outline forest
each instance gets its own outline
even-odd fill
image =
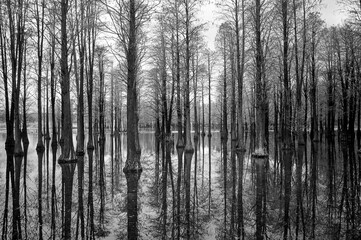
[[[320,12],[329,0],[31,0],[0,0],[0,146],[0,205],[1,239],[130,239],[257,239],[339,239],[361,239],[361,45],[361,1],[347,0],[338,3],[345,19],[339,25],[328,25]],[[208,33],[211,28],[216,29],[215,38],[210,40]],[[204,20],[203,15],[211,15],[212,22]],[[214,7],[215,12],[207,12],[209,4]]]

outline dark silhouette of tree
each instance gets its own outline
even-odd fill
[[[86,46],[85,21],[85,5],[84,1],[80,0],[79,5],[77,1],[75,1],[75,10],[79,11],[80,8],[80,20],[77,13],[76,18],[76,28],[77,36],[73,38],[74,44],[74,55],[73,53],[74,60],[74,64],[76,80],[77,92],[77,140],[76,151],[78,171],[78,205],[77,228],[77,232],[76,236],[78,236],[78,227],[80,221],[80,233],[81,239],[85,238],[84,202],[83,196],[84,194],[84,161],[85,149],[84,108],[84,90],[85,68],[85,50]],[[79,61],[79,67],[77,67],[76,50],[76,41],[78,45]]]
[[[94,149],[93,120],[93,96],[94,69],[95,47],[97,32],[96,26],[97,20],[96,16],[97,14],[97,5],[95,1],[87,4],[86,12],[87,16],[86,22],[89,27],[87,29],[87,37],[86,41],[87,55],[88,64],[87,79],[87,92],[88,114],[88,140],[87,144],[88,166],[89,175],[88,186],[88,202],[87,215],[88,227],[85,235],[91,239],[95,239],[94,213],[93,194],[93,163]]]
[[[25,35],[25,21],[27,14],[27,7],[22,0],[16,6],[10,1],[5,1],[0,5],[2,14],[0,25],[0,39],[2,69],[5,97],[6,140],[5,147],[7,157],[6,164],[5,211],[4,212],[2,238],[4,239],[8,237],[8,211],[10,183],[12,192],[12,209],[13,213],[12,220],[12,239],[22,238],[21,226],[20,203],[20,179],[23,154],[24,154],[21,142],[20,115],[20,94],[24,55]],[[8,67],[8,61],[10,61],[10,65]]]
[[[60,62],[61,72],[61,79],[60,83],[61,87],[61,107],[62,111],[61,126],[61,154],[58,161],[62,168],[62,175],[63,189],[62,191],[64,204],[64,208],[62,212],[63,223],[62,230],[62,239],[71,239],[72,200],[73,182],[73,177],[77,161],[75,154],[73,145],[72,132],[72,121],[70,93],[70,72],[68,64],[68,60],[69,54],[67,22],[68,18],[69,4],[68,0],[61,0],[61,58]]]
[[[43,172],[43,162],[42,162],[44,155],[45,147],[43,142],[42,121],[43,114],[42,113],[42,83],[43,75],[42,77],[43,56],[44,34],[44,20],[45,8],[43,0],[40,7],[40,3],[36,0],[36,16],[37,38],[37,45],[38,69],[37,76],[38,74],[37,87],[37,92],[38,120],[38,140],[36,149],[38,157],[38,207],[39,239],[43,239],[43,229],[42,204]]]
[[[265,170],[268,158],[268,154],[266,146],[266,132],[265,128],[266,106],[266,95],[264,85],[264,77],[263,68],[264,64],[263,51],[262,52],[263,46],[261,40],[261,29],[262,25],[261,20],[261,14],[262,6],[260,0],[256,0],[255,3],[254,13],[255,29],[255,63],[256,67],[255,80],[255,111],[256,124],[255,149],[253,155],[252,155],[254,159],[256,168],[256,235],[256,239],[259,240],[264,239],[265,229],[266,225],[265,220],[264,192],[266,187],[264,179],[266,178],[265,174]]]

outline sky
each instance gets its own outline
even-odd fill
[[[336,25],[341,24],[344,19],[345,19],[346,15],[347,14],[342,11],[342,7],[338,4],[336,3],[340,0],[323,0],[322,3],[321,9],[320,10],[322,17],[325,21],[328,26]]]
[[[214,3],[209,3],[202,5],[200,13],[200,18],[202,22],[206,23],[207,27],[207,31],[205,33],[206,40],[208,47],[214,50],[214,40],[216,36],[217,31],[219,22],[218,15],[219,17],[218,11]],[[346,13],[342,12],[342,8],[337,2],[341,0],[322,0],[322,3],[318,10],[320,11],[321,17],[325,22],[329,26],[341,24],[346,17]]]

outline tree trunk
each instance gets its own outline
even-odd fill
[[[27,75],[26,68],[27,70],[26,53],[26,43],[25,41],[24,50],[25,48],[24,61],[24,67],[23,74],[24,78],[23,87],[23,126],[21,136],[22,141],[24,150],[24,173],[23,177],[24,197],[24,238],[27,239],[28,237],[27,225],[28,221],[27,214],[27,180],[26,182],[27,176],[27,160],[28,154],[29,140],[27,130],[27,120],[26,107],[27,93],[26,95],[27,84],[26,79],[27,81]]]
[[[99,158],[99,176],[100,202],[100,208],[99,219],[100,231],[103,232],[105,227],[104,225],[105,197],[105,160],[104,161],[105,153],[105,119],[104,114],[105,104],[104,73],[105,75],[104,69],[103,50],[101,49],[98,56],[99,64],[100,85],[99,92]]]
[[[210,52],[208,52],[208,97],[209,104],[208,115],[208,142],[209,152],[208,161],[209,167],[208,172],[209,170],[208,185],[208,195],[209,193],[208,200],[208,215],[210,218],[211,200],[211,169],[211,157],[212,153],[211,138],[212,137],[211,130],[212,129],[211,126],[211,67],[210,56]]]
[[[284,96],[283,102],[284,114],[283,139],[284,137],[283,148],[283,160],[285,169],[284,171],[285,175],[284,204],[284,217],[283,221],[284,229],[283,239],[285,240],[288,239],[290,224],[289,209],[290,205],[291,193],[292,163],[292,153],[291,149],[292,145],[291,126],[292,118],[291,107],[292,101],[289,74],[288,58],[289,42],[288,14],[288,0],[282,0],[282,9],[283,31],[283,74]]]
[[[244,141],[243,110],[243,79],[245,60],[245,5],[244,0],[241,1],[242,17],[242,39],[241,43],[242,47],[240,50],[240,45],[239,38],[240,40],[239,15],[239,4],[238,0],[235,1],[236,7],[236,12],[235,16],[236,24],[236,49],[237,71],[238,94],[237,125],[237,140],[236,153],[238,161],[238,180],[237,207],[238,211],[237,213],[238,217],[237,222],[238,220],[237,237],[240,239],[244,240],[245,236],[243,214],[243,169],[245,148]]]
[[[51,221],[51,225],[52,239],[55,240],[56,236],[55,230],[56,231],[56,214],[55,210],[56,208],[56,184],[55,180],[56,172],[56,159],[58,144],[57,140],[56,123],[55,107],[56,93],[55,70],[55,36],[53,36],[51,43],[51,57],[50,61],[51,81],[51,92],[52,126],[52,141],[51,145],[52,149],[52,179],[51,202],[51,214],[52,218]],[[53,19],[52,28],[54,34],[55,28],[55,22]]]
[[[186,123],[185,128],[185,150],[184,148],[185,156],[185,167],[184,171],[185,175],[185,194],[186,224],[186,239],[189,240],[191,236],[190,225],[191,225],[190,218],[190,191],[191,169],[191,163],[194,151],[191,138],[190,99],[190,32],[189,34],[190,28],[190,17],[189,10],[190,12],[189,0],[185,0],[185,26],[186,30],[185,39],[186,45],[185,74],[186,74],[185,79],[185,119]]]
[[[261,5],[260,0],[256,0],[255,15],[255,23],[256,45],[256,70],[255,89],[256,105],[255,103],[256,111],[256,134],[255,149],[252,155],[256,166],[256,232],[256,239],[260,240],[264,239],[266,222],[265,224],[264,219],[265,212],[264,201],[264,188],[265,182],[264,178],[266,178],[265,174],[265,168],[267,164],[268,159],[268,155],[266,147],[265,130],[265,112],[266,108],[265,95],[266,97],[264,85],[262,78],[264,74],[262,73],[263,59],[261,36]]]
[[[129,0],[129,29],[128,50],[126,55],[128,72],[127,73],[127,158],[123,171],[125,174],[127,181],[127,198],[128,236],[129,240],[138,239],[138,229],[137,225],[138,219],[138,206],[137,201],[138,187],[138,183],[142,170],[140,162],[141,150],[139,145],[138,126],[139,117],[138,119],[137,86],[137,42],[136,15],[135,0]]]
[[[233,47],[233,42],[231,39],[230,46],[230,50],[231,72],[231,84],[232,88],[231,95],[231,159],[230,157],[231,162],[231,166],[232,172],[231,171],[232,183],[232,191],[231,212],[230,235],[232,239],[234,236],[235,223],[236,215],[235,217],[236,209],[236,177],[237,179],[236,170],[236,148],[237,142],[236,115],[236,82],[235,73]]]
[[[80,222],[80,233],[81,239],[85,239],[85,234],[84,211],[83,199],[84,185],[84,167],[85,143],[84,137],[85,133],[84,126],[84,77],[85,70],[84,68],[85,62],[85,46],[84,21],[85,15],[84,11],[85,5],[83,1],[84,0],[80,0],[80,6],[81,11],[80,16],[80,23],[77,17],[77,25],[76,29],[78,33],[77,38],[79,46],[79,79],[78,84],[77,121],[77,142],[76,151],[78,170],[78,218]],[[77,71],[78,67],[75,67],[76,72]],[[73,63],[76,64],[76,59]],[[77,6],[77,1],[75,3]],[[79,25],[81,26],[79,30]],[[73,55],[76,56],[76,54]]]
[[[228,136],[227,121],[227,74],[226,47],[226,33],[225,31],[223,38],[223,59],[224,57],[223,69],[224,73],[223,74],[223,104],[222,113],[223,111],[222,117],[223,121],[222,128],[222,152],[223,158],[222,156],[223,164],[223,177],[224,199],[224,237],[226,240],[227,236],[227,158],[228,154],[227,147]]]
[[[71,239],[72,199],[73,181],[74,170],[75,170],[77,160],[74,152],[72,134],[72,119],[71,112],[70,89],[70,78],[68,66],[68,47],[67,24],[68,2],[67,0],[62,0],[61,3],[61,93],[62,117],[61,140],[62,138],[61,153],[58,162],[62,168],[64,199],[65,203],[64,216],[64,223],[62,231],[62,235],[63,239]]]
[[[175,1],[176,23],[176,78],[177,86],[176,84],[177,94],[176,106],[177,110],[177,124],[178,136],[176,148],[177,149],[178,163],[177,189],[177,239],[179,240],[181,236],[180,226],[181,224],[181,213],[180,209],[181,205],[181,189],[182,177],[183,155],[185,146],[183,138],[182,129],[182,110],[181,103],[180,70],[180,57],[179,22],[179,10],[178,1]]]

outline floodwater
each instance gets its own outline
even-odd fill
[[[283,159],[281,140],[276,138],[271,134],[269,144],[269,157],[266,169],[265,214],[266,223],[265,234],[270,239],[283,239],[284,224],[285,180],[284,162],[292,161],[289,239],[351,239],[361,239],[361,159],[357,152],[360,146],[359,141],[349,142],[341,142],[337,135],[332,142],[323,138],[315,143],[307,139],[306,145],[292,151],[292,159]],[[191,194],[192,227],[193,239],[237,239],[230,235],[232,180],[231,160],[228,158],[227,179],[227,186],[225,190],[220,136],[219,132],[212,132],[211,147],[209,147],[207,134],[203,142],[200,136],[197,157],[197,169],[194,169],[195,154],[192,161]],[[139,208],[138,214],[140,239],[161,239],[162,233],[161,189],[158,185],[158,203],[156,199],[157,192],[154,184],[155,174],[154,132],[140,132],[140,143],[142,150],[142,163],[143,171],[140,178],[138,198]],[[120,188],[112,193],[111,155],[110,135],[107,134],[105,154],[106,190],[105,223],[100,239],[122,239],[126,237],[126,181],[121,170],[119,174]],[[243,208],[246,239],[254,239],[255,229],[255,181],[256,175],[253,161],[251,157],[252,141],[248,140],[244,161],[243,186]],[[27,221],[26,226],[29,239],[37,239],[37,202],[36,198],[38,177],[37,168],[38,161],[35,149],[37,140],[36,134],[29,134],[30,141],[27,166]],[[50,226],[50,190],[52,167],[51,151],[49,151],[49,159],[45,156],[43,160],[43,195],[44,237],[48,239],[51,235]],[[173,211],[173,194],[176,190],[177,174],[177,157],[175,147],[171,159],[172,176],[167,175],[167,239],[171,239],[174,233],[175,225]],[[56,171],[57,203],[58,210],[57,223],[60,227],[61,192],[61,169],[57,163]],[[76,232],[77,210],[77,171],[74,175],[72,237]],[[99,187],[97,183],[97,164],[95,161],[94,201],[95,215],[94,222],[98,227],[99,205]],[[5,189],[6,154],[4,149],[0,154],[0,187]],[[126,158],[126,134],[122,133],[122,160],[120,164],[122,169]],[[85,158],[85,180],[84,205],[86,210],[87,202],[87,158]],[[24,232],[25,226],[23,217],[24,213],[23,184],[21,190],[21,211]],[[0,195],[0,213],[4,210],[5,190]],[[211,194],[209,190],[209,154],[211,158]],[[0,146],[4,146],[6,134],[0,133]],[[184,215],[182,215],[182,235],[185,230]],[[224,219],[224,208],[226,204],[226,225]],[[230,153],[230,143],[228,143],[228,153]],[[60,238],[60,228],[56,238]],[[11,233],[11,220],[8,225]],[[174,134],[175,143],[178,137]],[[197,186],[193,185],[197,178]],[[225,205],[225,191],[227,196]],[[47,161],[50,162],[47,170]],[[24,179],[22,174],[21,184]],[[49,171],[49,179],[46,178]]]

